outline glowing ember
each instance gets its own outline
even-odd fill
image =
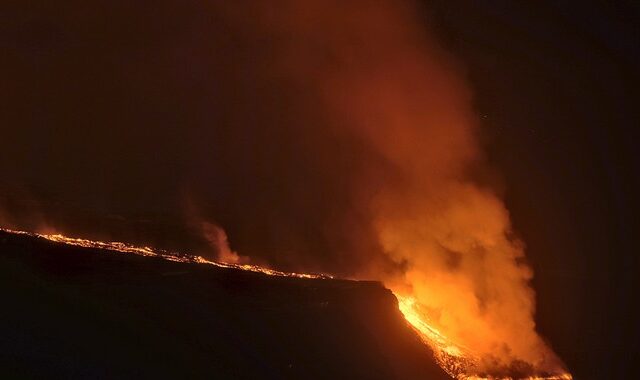
[[[139,247],[121,242],[104,242],[85,239],[68,237],[60,234],[44,234],[0,228],[0,231],[17,234],[26,235],[64,244],[88,248],[101,249],[126,253],[130,253],[143,256],[156,257],[171,261],[190,263],[208,264],[224,268],[230,268],[261,273],[274,276],[305,278],[316,279],[331,278],[333,277],[325,274],[311,274],[279,271],[254,265],[225,263],[212,261],[200,256],[190,255],[162,250],[149,247]]]
[[[480,358],[468,349],[450,339],[431,324],[427,315],[420,311],[420,306],[413,296],[396,293],[400,310],[409,324],[414,328],[425,345],[430,347],[439,365],[452,377],[459,380],[513,380],[513,377],[479,376],[475,374]],[[199,256],[188,255],[176,252],[171,252],[146,246],[140,247],[121,242],[104,242],[85,239],[68,237],[60,234],[44,234],[0,228],[0,231],[10,233],[30,236],[69,245],[127,253],[150,257],[155,257],[176,262],[206,264],[224,268],[230,268],[260,273],[273,276],[291,277],[313,279],[330,279],[334,277],[324,274],[311,274],[279,271],[254,265],[225,263],[212,261]],[[519,378],[523,380],[571,380],[572,376],[568,373],[548,376],[534,376]]]
[[[419,306],[413,297],[396,294],[400,310],[409,324],[416,330],[423,342],[431,348],[438,363],[446,372],[454,378],[460,380],[510,380],[514,378],[510,377],[505,377],[479,376],[470,374],[476,371],[480,358],[472,352],[463,346],[452,341],[441,332],[430,324],[427,316],[419,310]],[[568,373],[548,376],[533,376],[522,378],[524,380],[551,380],[558,379],[571,380],[572,376]]]
[[[465,349],[451,341],[439,331],[428,323],[429,322],[417,308],[416,301],[413,297],[396,295],[399,302],[399,308],[405,318],[417,331],[425,344],[429,345],[434,351],[436,358],[442,367],[450,374],[455,377],[457,372],[460,372],[462,362],[474,361],[472,355]]]

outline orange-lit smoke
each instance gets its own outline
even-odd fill
[[[47,159],[11,159],[4,167],[20,172],[30,168],[53,193],[85,201],[89,210],[101,204],[118,218],[128,209],[135,217],[137,209],[170,212],[182,180],[194,190],[197,206],[203,214],[186,222],[204,237],[221,261],[244,264],[245,259],[229,247],[225,231],[204,219],[211,216],[227,230],[235,250],[289,271],[322,272],[384,281],[397,295],[414,297],[422,316],[452,341],[481,357],[486,371],[524,361],[542,371],[554,372],[561,364],[534,330],[534,294],[529,284],[532,272],[524,263],[523,245],[515,239],[504,203],[491,188],[474,180],[484,165],[471,93],[458,66],[426,28],[422,10],[409,0],[282,0],[243,2],[213,1],[185,1],[170,28],[160,15],[174,15],[174,7],[147,15],[146,6],[133,13],[156,25],[130,41],[129,34],[117,32],[97,48],[106,58],[88,60],[87,79],[105,71],[105,92],[91,81],[67,103],[50,102],[61,125],[93,126],[78,133],[55,134],[47,129],[43,135],[57,137]],[[65,82],[55,82],[58,62],[52,59],[53,70],[38,72],[25,71],[24,81],[53,86],[42,96],[23,96],[33,100],[70,92]],[[15,127],[13,132],[23,139],[4,139],[25,152],[40,152],[39,145],[27,150],[21,145],[41,141]],[[79,23],[97,35],[104,35],[101,24],[88,18]],[[86,98],[86,91],[100,101],[85,110],[75,104]],[[145,48],[160,41],[168,44],[157,53]],[[118,50],[131,42],[141,54]],[[164,125],[165,107],[176,112]],[[69,33],[65,38],[81,38],[85,33]],[[70,54],[72,72],[79,60]],[[95,46],[91,43],[69,43],[74,46]],[[76,55],[97,54],[79,49]],[[123,64],[101,66],[102,62],[118,62]],[[50,125],[35,118],[38,127]],[[59,148],[59,142],[75,149]],[[93,16],[102,20],[103,11]]]
[[[385,165],[353,174],[354,206],[370,217],[370,223],[383,255],[371,252],[368,266],[359,271],[358,276],[381,279],[396,293],[415,297],[426,317],[451,340],[482,357],[482,370],[525,362],[539,370],[553,372],[560,367],[559,361],[535,331],[533,291],[529,284],[532,274],[524,259],[523,245],[513,237],[509,215],[502,200],[490,189],[473,180],[474,172],[483,161],[477,137],[477,122],[469,89],[455,63],[428,33],[419,18],[420,11],[405,1],[297,1],[292,0],[252,6],[252,19],[243,21],[275,42],[273,65],[265,70],[305,87],[310,92],[318,94],[318,105],[329,115],[326,127],[335,135],[358,140],[374,149],[384,159]],[[367,256],[367,252],[353,253]]]

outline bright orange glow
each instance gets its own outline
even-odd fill
[[[212,261],[200,256],[187,255],[176,252],[171,252],[152,248],[147,246],[141,247],[134,246],[123,242],[104,242],[85,239],[68,237],[60,234],[44,234],[0,228],[0,231],[17,234],[26,235],[74,246],[78,246],[88,248],[101,249],[150,257],[156,257],[175,262],[206,264],[224,268],[230,268],[276,276],[281,276],[314,279],[331,278],[333,277],[323,274],[311,274],[279,271],[259,266],[247,264],[224,263]]]
[[[478,376],[474,374],[479,368],[482,358],[467,348],[458,343],[453,341],[434,326],[424,312],[420,311],[420,306],[414,297],[396,294],[400,310],[409,324],[414,328],[424,343],[431,348],[438,363],[446,372],[454,378],[460,380],[486,380],[497,379],[508,380],[513,378],[507,377]],[[547,376],[531,376],[520,379],[535,380],[571,380],[572,376],[568,373],[561,373]]]
[[[266,75],[289,80],[315,95],[309,109],[321,109],[327,130],[333,135],[370,152],[351,174],[347,188],[351,191],[345,225],[324,226],[332,232],[326,240],[349,243],[344,251],[361,259],[356,268],[349,268],[344,271],[355,278],[380,280],[395,293],[413,299],[411,310],[419,311],[408,316],[414,325],[429,327],[428,340],[446,339],[449,357],[456,348],[473,354],[472,366],[453,360],[467,374],[491,374],[516,373],[522,378],[534,374],[560,374],[566,372],[562,362],[535,329],[535,294],[530,282],[534,273],[526,263],[524,243],[518,240],[507,208],[492,180],[479,136],[481,122],[476,114],[472,92],[460,67],[425,26],[416,1],[290,1],[278,12],[257,6],[260,22],[246,23],[260,35],[273,36],[275,41],[287,41],[278,48]]]
[[[457,342],[437,327],[434,321],[430,319],[420,303],[413,296],[397,291],[393,291],[398,300],[399,309],[410,326],[412,326],[425,345],[429,346],[433,353],[437,362],[452,378],[460,380],[511,380],[511,377],[480,376],[476,374],[481,368],[482,357],[468,348]],[[155,257],[177,262],[213,265],[217,267],[229,268],[260,273],[267,275],[311,279],[330,279],[334,277],[324,274],[311,274],[279,271],[264,267],[247,264],[224,263],[209,260],[199,256],[195,256],[161,250],[146,246],[140,247],[121,242],[105,242],[65,236],[61,234],[44,234],[0,228],[4,232],[30,236],[68,245],[126,253],[150,257]],[[547,376],[532,376],[519,378],[525,380],[571,380],[572,376],[568,373],[560,373]]]

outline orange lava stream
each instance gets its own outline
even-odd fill
[[[142,256],[152,257],[156,257],[175,262],[193,263],[206,264],[224,268],[230,268],[261,273],[274,276],[290,277],[314,279],[322,279],[333,278],[332,276],[324,274],[311,274],[279,271],[254,265],[226,263],[212,261],[200,256],[190,255],[162,250],[146,246],[140,247],[121,242],[110,242],[94,241],[86,239],[69,237],[59,234],[44,234],[0,228],[0,231],[16,234],[26,235],[64,244],[88,248],[110,250],[125,253],[130,253]]]
[[[415,298],[405,295],[395,294],[398,301],[399,309],[410,326],[412,326],[425,345],[429,346],[433,352],[437,362],[449,375],[458,380],[516,380],[511,377],[485,377],[470,374],[477,363],[480,359],[465,347],[452,341],[443,333],[431,325],[426,317],[418,311]],[[325,274],[312,274],[280,271],[254,265],[225,263],[212,261],[200,256],[189,255],[157,249],[146,246],[140,247],[121,242],[104,242],[85,239],[68,237],[60,234],[44,234],[0,228],[0,231],[15,234],[25,235],[74,246],[128,253],[149,257],[155,257],[176,262],[206,264],[224,268],[230,268],[260,273],[273,276],[291,277],[311,279],[330,279],[335,277]],[[570,380],[574,378],[568,373],[558,375],[542,377],[526,377],[519,380]]]
[[[438,363],[449,375],[458,380],[516,380],[511,377],[500,377],[472,375],[474,369],[480,361],[480,358],[462,345],[454,342],[441,332],[430,324],[426,316],[419,312],[417,307],[415,298],[396,294],[400,310],[409,324],[414,328],[424,343],[431,348]],[[567,373],[548,376],[533,376],[522,378],[518,378],[518,380],[573,380],[572,374]]]

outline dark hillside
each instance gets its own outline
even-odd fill
[[[397,308],[395,296],[378,283],[337,280],[312,280],[271,276],[203,265],[180,263],[108,251],[75,247],[30,237],[0,232],[0,295],[3,304],[0,325],[0,376],[25,378],[205,378],[432,379],[448,379],[405,322]]]

